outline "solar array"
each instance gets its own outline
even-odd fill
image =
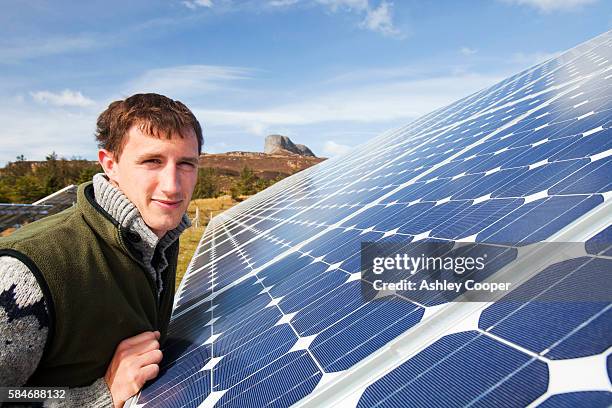
[[[31,222],[49,215],[50,205],[13,204],[0,203],[0,232],[8,228],[21,226],[24,222]]]
[[[77,195],[78,185],[69,185],[33,203],[33,205],[51,205],[54,207],[54,211],[58,212],[70,207],[77,201]]]
[[[137,397],[136,404],[147,407],[224,407],[347,406],[351,407],[440,406],[609,406],[612,402],[611,374],[612,317],[611,304],[612,254],[612,35],[609,31],[556,57],[379,137],[341,157],[328,160],[284,180],[211,220],[177,293],[160,373]],[[529,264],[536,273],[512,276],[520,284],[515,292],[530,300],[521,302],[454,302],[448,299],[424,303],[401,291],[363,296],[360,268],[360,242],[414,242],[425,241],[504,244],[511,252],[495,275],[503,275]],[[544,241],[581,243],[576,250],[543,257],[532,244]],[[550,292],[561,298],[576,296],[594,301],[539,302]]]
[[[14,204],[0,203],[0,231],[13,227],[20,227],[22,224],[35,221],[44,217],[50,215],[60,212],[73,205],[76,201],[77,185],[70,185],[31,204]]]

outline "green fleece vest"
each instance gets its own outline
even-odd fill
[[[0,255],[8,255],[18,258],[30,268],[41,286],[50,317],[49,333],[41,361],[27,384],[33,386],[64,386],[73,387],[89,385],[104,375],[119,342],[145,331],[159,330],[164,340],[172,308],[178,249],[178,239],[166,251],[168,265],[162,273],[164,287],[159,300],[155,283],[136,254],[131,250],[130,240],[137,241],[140,237],[120,226],[94,199],[93,186],[90,182],[79,186],[76,206],[23,227],[8,237],[0,239]]]

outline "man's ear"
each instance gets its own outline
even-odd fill
[[[105,149],[100,149],[98,152],[98,160],[103,170],[110,180],[115,181],[117,174],[117,167],[116,169],[117,162],[115,159],[115,155],[111,152]]]

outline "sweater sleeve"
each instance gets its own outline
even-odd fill
[[[0,386],[20,386],[24,384],[35,370],[42,356],[49,329],[49,316],[40,287],[34,276],[25,264],[15,258],[3,255],[0,259],[0,345]]]
[[[100,408],[104,408],[113,407],[112,397],[104,378],[98,378],[92,385],[78,388],[70,388],[67,393],[65,399],[61,400],[48,400],[43,406],[47,408],[68,408],[77,407]]]
[[[0,386],[23,386],[36,369],[41,359],[48,334],[49,326],[49,313],[40,287],[33,274],[27,266],[17,259],[9,256],[0,256]],[[91,385],[86,387],[68,389],[66,400],[59,403],[50,401],[48,406],[71,406],[112,407],[112,398],[104,379],[100,378]]]

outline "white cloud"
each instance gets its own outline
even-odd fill
[[[364,124],[400,122],[407,122],[501,80],[504,77],[467,74],[452,76],[439,76],[427,79],[374,82],[366,85],[360,84],[348,84],[344,88],[304,97],[300,102],[288,103],[257,110],[233,110],[213,109],[195,105],[194,112],[204,125],[219,128],[239,128],[248,133],[259,136],[269,129],[275,129],[281,126],[298,126],[318,124],[327,125],[334,123],[359,123]]]
[[[35,101],[39,103],[63,107],[84,107],[91,106],[95,104],[93,100],[86,97],[79,91],[74,91],[66,89],[59,93],[55,93],[48,91],[29,92],[30,94]]]
[[[61,54],[69,52],[88,50],[102,45],[102,41],[99,41],[92,36],[83,34],[69,37],[57,37],[29,39],[22,39],[6,44],[0,44],[0,63],[15,63],[23,60],[45,56]]]
[[[315,0],[321,4],[327,6],[333,11],[337,11],[339,9],[344,8],[349,10],[353,10],[362,11],[367,10],[369,7],[368,0]]]
[[[539,52],[525,53],[519,52],[511,55],[510,60],[514,63],[521,67],[527,68],[559,56],[562,52]]]
[[[267,127],[266,125],[260,122],[255,121],[247,126],[247,129],[248,133],[260,136],[264,135],[266,133]]]
[[[304,124],[313,123],[312,121],[308,121],[299,113],[274,109],[266,110],[227,110],[204,108],[199,108],[195,106],[191,109],[206,129],[212,126],[219,127],[238,128],[247,133],[258,136],[264,135],[267,129],[273,126],[288,124]]]
[[[461,54],[466,56],[473,55],[477,53],[477,50],[469,47],[463,46],[465,47],[461,47],[460,52]]]
[[[14,161],[17,155],[24,154],[29,160],[44,160],[45,156],[55,150],[62,157],[80,156],[95,159],[97,150],[94,136],[96,113],[89,110],[77,113],[60,108],[40,108],[25,105],[13,106],[3,104],[0,108],[0,122],[2,126],[0,133],[0,140],[2,140],[2,149],[0,149],[0,165],[4,165],[8,161]]]
[[[268,1],[267,5],[273,7],[284,7],[293,5],[298,3],[300,1],[298,0],[271,0],[269,1]]]
[[[327,80],[328,83],[365,82],[371,81],[373,78],[378,81],[397,79],[407,79],[425,75],[432,75],[432,70],[431,66],[419,68],[412,66],[398,66],[398,67],[364,69],[352,71],[348,71],[340,74]]]
[[[212,0],[185,0],[181,3],[191,9],[196,9],[200,7],[212,8],[213,7],[236,11],[243,10],[257,10],[261,9],[262,5],[272,10],[281,8],[294,6],[299,4],[305,6],[316,4],[323,6],[334,13],[342,11],[356,14],[363,18],[359,25],[360,28],[380,33],[387,36],[401,38],[403,34],[394,26],[393,19],[393,3],[383,0],[376,7],[368,0],[311,0],[307,2],[300,0],[258,0],[238,2],[228,0],[216,2],[214,6]]]
[[[323,153],[329,157],[338,156],[347,153],[351,148],[351,146],[340,144],[333,141],[324,141],[323,149]]]
[[[382,0],[378,7],[372,7],[368,0],[316,0],[316,2],[327,7],[333,12],[340,10],[346,10],[350,12],[354,12],[362,15],[365,14],[364,18],[359,25],[362,28],[372,31],[381,33],[387,36],[401,37],[401,32],[393,26],[392,3]]]
[[[106,32],[88,32],[76,33],[69,36],[56,36],[50,35],[19,37],[5,39],[0,37],[0,64],[14,64],[26,60],[48,56],[90,51],[102,48],[113,47],[119,44],[129,44],[134,38],[146,33],[148,38],[159,35],[170,27],[180,27],[189,22],[193,16],[181,17],[160,17],[142,21],[138,20],[127,26]]]
[[[373,9],[367,8],[366,16],[361,25],[361,26],[373,31],[381,33],[388,36],[399,36],[401,32],[393,26],[392,17],[392,4],[382,1],[378,7]]]
[[[182,4],[191,9],[196,9],[199,7],[213,8],[213,4],[212,0],[184,0],[186,1],[182,1]]]
[[[204,146],[206,150],[207,153],[218,153],[227,152],[228,150],[229,145],[228,144],[224,142],[220,142],[209,144],[206,143],[206,140]]]
[[[252,71],[246,68],[237,67],[202,65],[186,65],[165,68],[153,69],[145,72],[139,77],[128,84],[125,93],[130,94],[137,92],[153,92],[180,97],[201,94],[223,89],[228,86],[228,82],[249,78]]]
[[[503,0],[506,2],[511,4],[524,5],[536,8],[542,12],[565,11],[573,10],[596,2],[598,0]]]

